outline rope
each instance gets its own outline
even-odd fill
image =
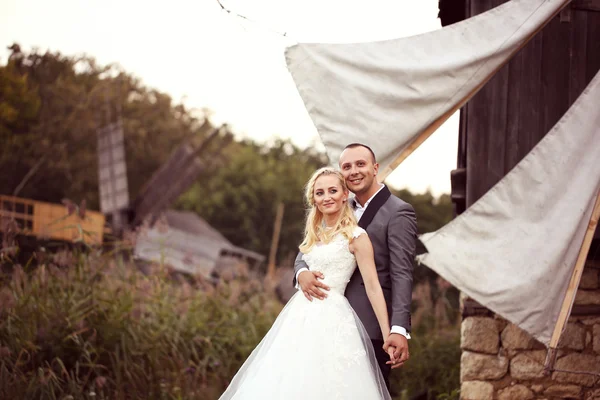
[[[221,0],[216,0],[222,10],[233,16],[240,18],[255,24],[261,27],[266,30],[270,31],[283,37],[289,38],[287,32],[281,32],[272,28],[269,27],[258,21],[249,18],[236,12],[232,11],[228,8],[226,7],[222,4]]]

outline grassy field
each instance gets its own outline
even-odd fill
[[[275,295],[256,280],[244,279],[215,286],[196,279],[181,279],[159,265],[144,275],[133,262],[124,262],[122,257],[97,251],[60,251],[37,253],[35,266],[9,265],[0,287],[0,399],[217,399],[241,364],[266,332],[282,307]],[[427,312],[411,342],[412,359],[402,371],[394,373],[392,380],[397,399],[409,399],[418,394],[424,399],[457,398],[459,362],[458,329],[456,324],[440,329]]]

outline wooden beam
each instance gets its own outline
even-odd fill
[[[571,316],[600,316],[600,305],[574,305],[572,310],[571,312]]]
[[[573,0],[571,8],[581,10],[588,11],[593,11],[600,12],[600,0]]]
[[[492,311],[470,298],[464,300],[461,312],[463,319],[468,317],[475,316],[486,316],[491,317],[495,314]],[[600,316],[600,305],[574,305],[571,312],[571,316],[577,316],[582,317],[587,316],[591,316],[595,317]]]
[[[134,203],[135,217],[134,223],[137,224],[143,221],[147,216],[158,213],[169,207],[181,194],[185,192],[203,170],[206,164],[204,160],[210,157],[201,157],[210,143],[218,137],[222,127],[212,129],[197,147],[192,146],[190,142],[185,142],[175,150],[167,161],[154,173],[141,190]],[[228,135],[225,140],[225,144],[229,143],[232,139]],[[217,151],[222,151],[222,145]]]
[[[577,292],[592,240],[595,231],[600,217],[600,190],[596,195],[595,203],[592,209],[591,217],[585,234],[581,246],[565,296],[561,309],[553,334],[551,338],[544,368],[544,373],[548,374],[553,370],[556,359],[558,344],[561,336],[571,312],[576,293]]]
[[[276,261],[276,257],[280,235],[284,211],[284,203],[279,203],[277,210],[274,226],[268,264],[267,277],[270,279],[274,278],[275,274]]]
[[[561,12],[559,15],[560,15],[560,22],[563,23],[570,23],[571,21],[571,16],[572,12],[570,7],[565,7]]]
[[[473,299],[468,297],[463,301],[461,308],[461,312],[463,319],[468,317],[475,316],[486,316],[491,317],[495,314],[490,310]]]

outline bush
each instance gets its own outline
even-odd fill
[[[278,300],[256,280],[244,279],[214,286],[197,279],[177,279],[163,267],[141,273],[134,263],[121,261],[113,256],[91,252],[87,254],[63,251],[52,254],[35,254],[40,265],[33,271],[13,264],[11,275],[0,282],[0,399],[217,399],[247,357],[268,330],[282,307]],[[411,358],[404,368],[392,373],[392,390],[397,400],[420,399],[458,399],[460,362],[459,329],[457,324],[440,324],[440,307],[426,306],[428,296],[420,295],[415,315],[419,321],[410,342]],[[421,288],[414,293],[431,293]]]
[[[18,265],[13,266],[12,278],[0,288],[0,399],[216,399],[228,382],[271,325],[281,307],[275,297],[265,292],[258,282],[250,280],[234,282],[214,288],[199,281],[175,283],[164,269],[145,276],[132,263],[116,262],[106,255],[65,253],[27,273]]]
[[[440,399],[458,399],[458,393],[460,373],[460,334],[459,327],[438,332],[423,330],[415,332],[409,342],[411,358],[398,372],[393,371],[391,377],[392,392],[399,394],[394,397],[402,400],[409,399],[429,400]]]

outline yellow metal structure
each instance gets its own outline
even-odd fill
[[[0,218],[7,218],[15,220],[24,234],[31,235],[44,239],[52,239],[73,242],[84,242],[88,244],[101,244],[103,240],[105,217],[102,213],[86,210],[83,219],[76,211],[70,214],[66,206],[17,197],[0,195]]]

